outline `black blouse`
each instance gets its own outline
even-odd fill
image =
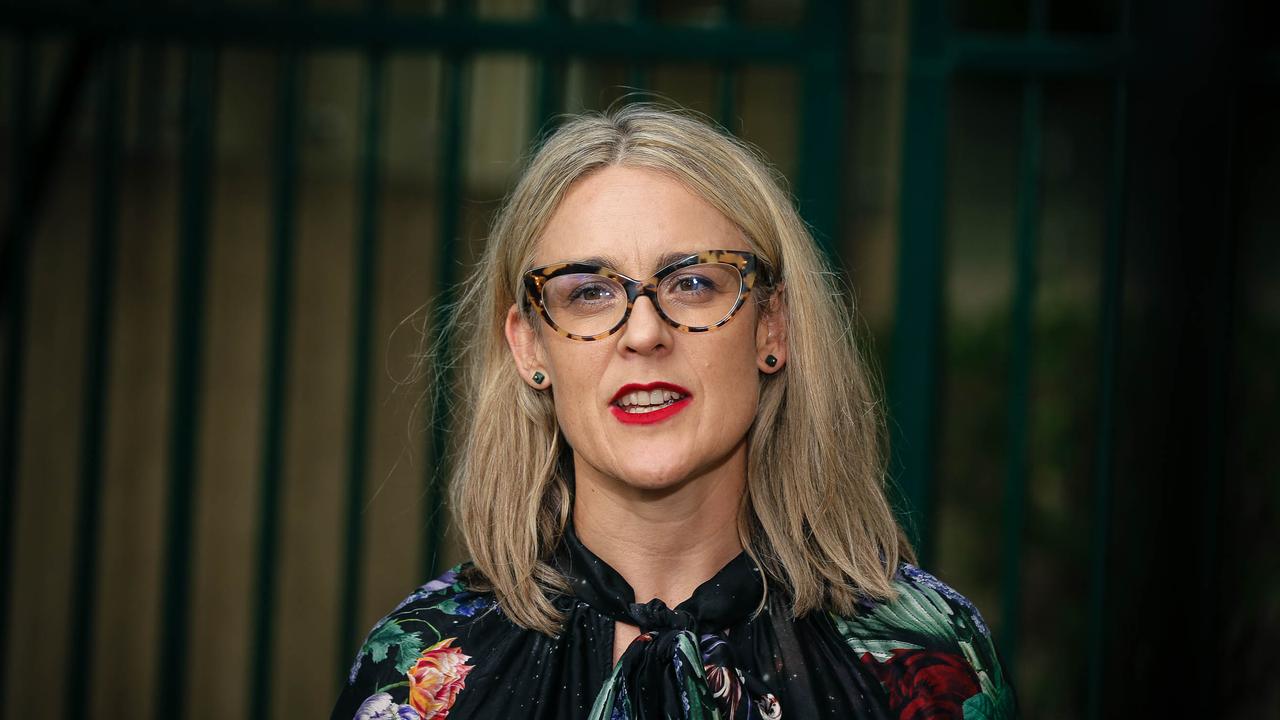
[[[925,571],[903,563],[894,578],[899,597],[887,604],[864,600],[850,618],[819,611],[792,618],[784,595],[771,585],[764,609],[757,613],[764,584],[759,568],[743,552],[673,609],[656,599],[639,605],[630,586],[617,572],[588,550],[569,529],[555,561],[571,582],[572,593],[552,599],[567,620],[558,638],[521,628],[507,619],[491,593],[473,592],[462,578],[463,564],[417,590],[374,627],[359,652],[331,717],[344,720],[511,720],[527,718],[611,720],[833,718],[1015,718],[1014,692],[1004,677],[987,627],[973,604]],[[614,666],[612,659],[615,621],[639,626],[641,633]]]

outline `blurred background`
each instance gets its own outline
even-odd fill
[[[561,114],[651,97],[697,110],[763,151],[786,177],[801,211],[849,284],[890,399],[894,497],[927,567],[974,600],[989,619],[1027,717],[1280,716],[1280,560],[1280,36],[1264,5],[1191,0],[869,0],[845,3],[798,0],[278,0],[84,2],[8,0],[0,5],[0,214],[3,232],[0,478],[0,714],[4,717],[325,717],[362,634],[406,593],[463,556],[440,508],[444,428],[427,428],[412,367],[419,337],[470,262],[530,146]]]

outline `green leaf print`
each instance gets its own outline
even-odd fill
[[[985,692],[977,694],[965,701],[962,707],[965,720],[1013,720],[1013,702],[1011,692],[1008,686],[1004,684],[994,696]]]
[[[432,606],[433,609],[437,609],[446,614],[451,615],[459,615],[459,605],[452,597]]]
[[[622,663],[618,661],[596,697],[588,720],[606,720],[610,715],[617,693],[620,688]],[[624,715],[629,717],[629,711]]]
[[[866,633],[870,628],[875,627],[881,622],[878,618],[868,618],[868,622],[855,625],[845,618],[835,615],[831,615],[837,630],[857,656],[869,653],[882,662],[890,658],[895,649],[908,649],[919,650],[921,646],[891,636],[887,633]]]
[[[919,588],[899,582],[899,594],[895,602],[878,604],[868,611],[849,617],[832,616],[837,629],[847,643],[857,654],[870,653],[881,661],[888,659],[894,649],[920,649],[922,645],[905,639],[903,635],[915,635],[934,644],[950,644],[956,636],[952,624],[952,611],[943,598],[929,588]]]
[[[677,640],[677,650],[680,654],[686,667],[685,684],[684,690],[689,701],[689,720],[720,720],[720,714],[708,690],[705,673],[699,649],[693,634],[688,632],[681,632]]]
[[[398,647],[398,654],[395,667],[397,672],[404,673],[416,662],[418,656],[424,648],[424,644],[418,634],[405,631],[396,621],[391,620],[379,627],[370,635],[361,652],[368,652],[375,663],[386,660],[390,647]]]

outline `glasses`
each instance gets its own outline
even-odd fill
[[[741,307],[757,279],[758,260],[752,253],[740,251],[710,250],[686,257],[662,268],[646,281],[636,280],[603,266],[577,263],[559,263],[532,269],[523,276],[528,300],[545,321],[562,336],[581,341],[601,340],[617,332],[628,320],[636,300],[642,295],[650,299],[661,318],[678,330],[693,333],[710,331],[727,323]]]

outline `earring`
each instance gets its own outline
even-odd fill
[[[532,375],[533,382],[537,385],[541,385],[545,380],[545,375],[541,371],[537,371]]]
[[[765,357],[765,363],[771,368],[776,366],[778,362],[778,358],[771,354],[770,354]]]

